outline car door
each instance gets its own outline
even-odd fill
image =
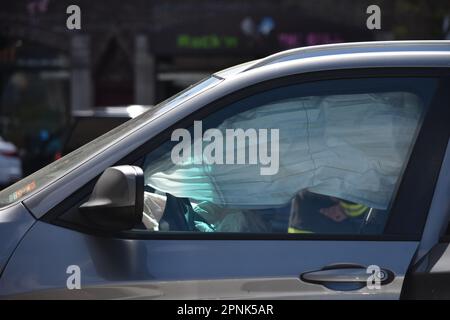
[[[151,141],[126,159],[127,163],[141,166],[144,172],[147,221],[133,230],[107,235],[98,233],[81,219],[78,210],[92,186],[70,199],[60,214],[36,223],[20,244],[0,280],[3,295],[9,297],[197,299],[201,298],[324,299],[399,299],[405,275],[417,250],[448,137],[448,79],[433,73],[396,72],[357,71],[321,76],[313,81],[310,77],[276,79],[233,94],[208,106],[208,115],[190,117],[170,130],[169,137],[156,146]],[[223,138],[222,143],[210,144]]]

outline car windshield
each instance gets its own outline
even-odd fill
[[[123,137],[150,120],[155,118],[177,106],[204,91],[218,84],[223,79],[213,76],[211,76],[191,86],[172,97],[160,103],[152,109],[133,119],[128,121],[105,134],[77,149],[66,156],[52,163],[5,189],[0,192],[0,208],[22,199],[27,195],[44,187],[71,171],[92,157],[112,145]]]

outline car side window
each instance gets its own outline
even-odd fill
[[[170,139],[146,155],[143,166],[145,181],[143,226],[149,231],[263,233],[309,233],[322,235],[335,234],[355,235],[360,234],[382,234],[390,213],[390,208],[426,111],[436,87],[436,80],[429,78],[398,78],[394,77],[330,80],[288,85],[263,91],[238,100],[203,119],[198,119],[188,128],[179,128],[173,131]]]

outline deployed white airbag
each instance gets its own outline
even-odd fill
[[[186,197],[231,208],[260,208],[286,205],[297,192],[306,189],[312,192],[336,197],[380,209],[386,209],[390,202],[403,168],[406,162],[419,125],[422,111],[421,101],[413,94],[405,92],[320,96],[312,96],[285,100],[254,108],[227,119],[217,128],[223,131],[232,128],[279,129],[279,169],[277,175],[260,175],[260,165],[248,165],[226,164],[220,165],[194,164],[192,160],[182,165],[173,164],[169,153],[147,167],[145,171],[146,184],[177,197]]]

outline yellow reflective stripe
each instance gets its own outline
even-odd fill
[[[340,201],[340,204],[343,208],[348,209],[358,208],[363,205],[361,204],[355,203],[351,203],[344,201]]]
[[[355,217],[359,216],[365,212],[368,208],[368,207],[361,204],[353,204],[347,203],[343,201],[340,201],[340,203],[341,207],[345,210],[346,214],[351,217]]]
[[[293,227],[289,227],[288,229],[288,233],[306,234],[310,234],[313,233],[313,232],[305,230],[298,229]]]

